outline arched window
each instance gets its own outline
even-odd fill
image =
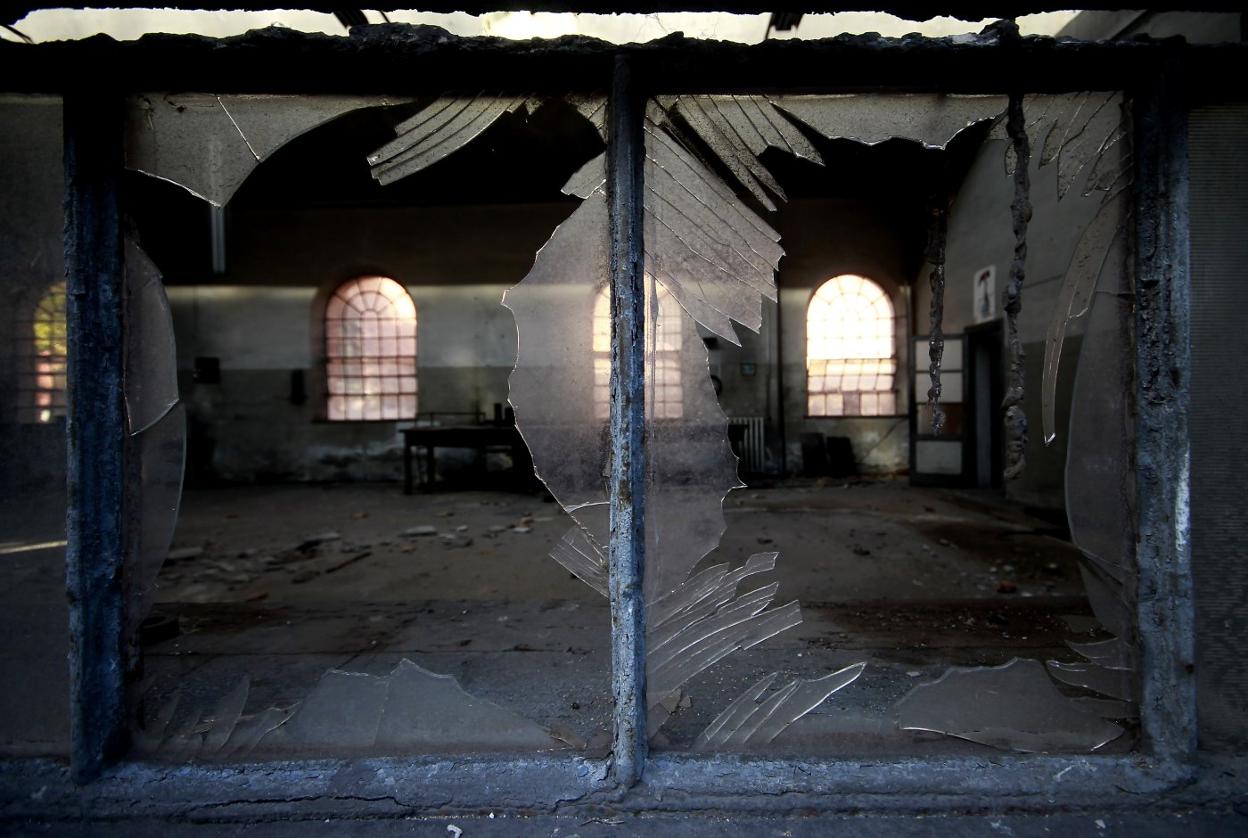
[[[648,370],[646,405],[648,415],[654,418],[679,418],[683,417],[682,348],[682,310],[679,303],[663,286],[658,285],[658,318],[654,338],[654,359],[653,370]],[[595,301],[593,321],[593,344],[595,371],[594,395],[595,417],[599,419],[609,419],[610,403],[611,312],[609,288],[603,288]],[[651,295],[647,284],[647,309],[650,305]]]
[[[23,420],[44,423],[65,415],[66,400],[67,344],[66,292],[65,283],[61,282],[51,286],[37,302],[31,314],[30,329],[26,337],[28,341],[21,354],[28,357],[23,377],[20,407]]]
[[[896,366],[893,306],[888,296],[879,285],[861,276],[846,274],[827,280],[813,295],[807,311],[807,372],[808,416],[865,416],[888,415],[896,412],[895,382]]]
[[[349,280],[337,288],[327,303],[325,317],[327,393],[327,417],[333,421],[396,420],[415,418],[417,410],[417,317],[413,300],[399,283],[387,277],[371,276]]]

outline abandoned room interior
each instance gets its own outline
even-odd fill
[[[601,86],[501,79],[495,89],[446,81],[297,90],[288,82],[189,86],[156,70],[103,105],[18,81],[0,100],[0,261],[4,266],[0,343],[0,682],[0,754],[99,787],[117,766],[296,766],[318,760],[444,766],[448,757],[573,772],[577,783],[646,787],[684,766],[816,765],[1108,765],[1138,780],[1137,758],[1167,767],[1206,754],[1242,754],[1248,675],[1238,654],[1246,580],[1224,526],[1241,519],[1233,473],[1244,431],[1216,419],[1239,390],[1236,270],[1244,258],[1246,108],[1231,95],[1161,105],[1118,75],[1021,87],[821,85],[660,83],[619,63]],[[888,20],[949,48],[1130,43],[1242,66],[1242,15],[1196,6],[1152,13],[1089,11],[983,23]],[[329,22],[330,36],[271,29],[258,40],[435,37],[408,24],[445,25],[449,44],[586,33],[625,44],[665,15],[571,31],[528,12],[463,17],[395,12]],[[66,11],[34,10],[11,18],[3,65],[114,47],[102,40],[54,41],[111,29]],[[747,15],[768,48],[862,36],[818,15]],[[109,256],[81,252],[101,225],[112,229]],[[117,43],[161,55],[175,40]],[[1145,376],[1148,351],[1168,370]],[[111,589],[111,611],[87,594]]]

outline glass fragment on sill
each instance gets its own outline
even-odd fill
[[[1086,643],[1066,642],[1069,648],[1093,663],[1111,669],[1129,669],[1132,665],[1130,651],[1119,637],[1106,640]]]
[[[797,679],[763,697],[777,677],[777,673],[770,674],[751,687],[724,710],[698,737],[693,746],[693,750],[742,749],[769,744],[791,725],[824,702],[829,696],[856,680],[865,668],[866,663],[857,663],[818,679]]]
[[[331,750],[335,753],[373,751],[378,747],[409,752],[445,751],[448,741],[456,743],[455,750],[553,750],[584,746],[573,737],[557,736],[541,726],[493,702],[467,693],[453,676],[434,673],[404,658],[386,676],[332,669],[326,672],[304,699],[288,707],[269,707],[247,714],[251,682],[245,677],[209,707],[187,706],[186,692],[176,692],[156,713],[140,734],[140,741],[146,749],[207,758],[243,755],[258,748]]]
[[[1001,749],[1032,753],[1093,752],[1119,737],[1124,732],[1121,727],[1085,710],[1057,690],[1042,664],[1036,660],[1016,659],[999,667],[951,668],[936,681],[917,686],[896,705],[898,725],[904,730],[925,731],[951,736]]]
[[[1053,678],[1068,685],[1080,687],[1110,698],[1126,701],[1130,701],[1132,694],[1132,677],[1129,670],[1122,668],[1110,668],[1094,662],[1078,663],[1069,663],[1057,661],[1048,661],[1048,670]]]
[[[412,100],[369,96],[214,95],[165,93],[131,97],[128,102],[126,167],[173,183],[216,206],[224,206],[259,163],[296,137],[351,111],[376,106],[400,104]]]
[[[1086,697],[1072,698],[1071,702],[1084,711],[1111,721],[1134,721],[1138,719],[1138,708],[1131,702],[1112,699]]]

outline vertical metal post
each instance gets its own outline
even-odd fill
[[[612,775],[619,787],[633,786],[642,776],[647,749],[643,577],[645,542],[645,455],[643,444],[645,429],[644,379],[645,353],[644,331],[645,317],[643,224],[644,100],[636,92],[627,58],[617,56],[608,106],[608,133],[607,154],[612,326],[611,405],[609,586],[612,634],[612,690],[614,703]]]
[[[1187,417],[1190,399],[1190,276],[1188,206],[1187,105],[1180,66],[1170,60],[1149,87],[1134,97],[1136,180],[1135,184],[1136,264],[1136,456],[1138,611],[1143,677],[1141,703],[1142,722],[1154,754],[1165,760],[1188,761],[1194,756],[1196,745],[1196,712],[1193,591],[1190,558],[1190,442]]]
[[[123,163],[123,119],[120,99],[85,93],[67,94],[64,100],[64,154],[66,193],[65,261],[67,274],[68,392],[67,456],[68,500],[66,569],[70,619],[71,761],[75,780],[88,781],[124,749],[126,743],[124,597],[122,566],[124,556],[125,438],[123,391],[123,241],[118,194]]]

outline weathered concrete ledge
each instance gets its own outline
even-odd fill
[[[194,35],[148,35],[135,41],[119,42],[102,35],[78,41],[38,44],[0,43],[0,70],[8,93],[58,93],[69,91],[201,90],[214,92],[441,93],[454,90],[541,93],[607,91],[615,56],[629,56],[639,82],[652,91],[778,90],[805,92],[905,90],[958,93],[1055,92],[1095,89],[1126,89],[1154,75],[1164,58],[1181,61],[1189,83],[1207,94],[1242,91],[1248,44],[1189,45],[1180,39],[1092,42],[1018,35],[1012,24],[996,24],[975,35],[940,38],[846,35],[828,39],[772,41],[751,45],[691,39],[678,34],[644,44],[618,45],[580,36],[522,41],[458,37],[436,27],[388,24],[354,27],[347,38],[272,27],[221,40]]]

